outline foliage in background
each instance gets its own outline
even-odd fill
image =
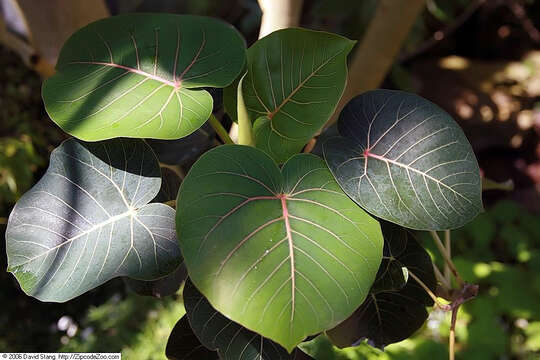
[[[15,138],[0,138],[0,198],[2,205],[0,205],[0,210],[2,213],[6,210],[1,208],[4,203],[10,204],[15,202],[21,195],[33,185],[34,179],[33,175],[39,166],[43,165],[44,161],[36,152],[32,139],[28,136],[22,135],[19,139]]]
[[[97,307],[90,307],[85,317],[82,321],[77,336],[70,339],[66,335],[62,340],[66,343],[59,347],[58,351],[67,352],[108,352],[119,351],[127,359],[137,359],[158,360],[165,359],[165,347],[167,339],[175,324],[185,313],[183,303],[178,294],[162,299],[158,299],[150,297],[142,297],[130,292],[125,299],[115,296],[111,297],[105,304]]]

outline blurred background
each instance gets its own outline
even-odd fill
[[[472,144],[485,177],[514,189],[484,191],[484,200],[486,211],[462,229],[452,233],[455,263],[467,281],[480,284],[480,293],[477,299],[461,307],[457,325],[457,359],[540,359],[540,148],[540,0],[427,0],[403,41],[397,44],[398,49],[380,87],[406,90],[417,93],[444,108],[461,125]],[[65,304],[42,303],[24,294],[11,274],[1,271],[0,276],[0,351],[50,352],[65,351],[122,352],[125,359],[165,359],[164,350],[171,329],[184,312],[179,294],[161,298],[137,296],[122,279],[116,279]],[[18,198],[38,180],[47,166],[49,154],[66,137],[46,115],[40,96],[42,78],[51,74],[59,46],[71,32],[85,23],[76,14],[58,12],[59,0],[44,1],[0,0],[3,21],[0,31],[0,201],[0,230],[3,234],[10,210]],[[162,12],[204,15],[221,18],[237,27],[244,35],[249,46],[258,38],[262,12],[256,0],[118,0],[98,1],[72,1],[86,17],[133,12]],[[384,352],[364,345],[339,351],[322,337],[309,344],[317,359],[446,359],[450,315],[434,309],[424,327],[412,338],[387,347]],[[304,0],[299,23],[303,27],[334,32],[359,41],[367,31],[380,3],[392,3],[384,0]],[[214,134],[203,129],[177,152],[166,151],[169,157],[166,162],[185,172],[202,151],[215,144]],[[5,242],[0,241],[0,268],[7,269]],[[435,257],[437,253],[427,236],[424,243]],[[221,94],[217,91],[213,94],[219,111]]]

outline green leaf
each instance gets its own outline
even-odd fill
[[[181,286],[187,278],[187,271],[184,265],[182,263],[176,270],[164,277],[156,280],[148,281],[138,280],[125,277],[123,280],[128,289],[141,296],[150,296],[158,298],[161,298],[172,295],[178,292]]]
[[[283,167],[282,172],[267,154],[252,147],[235,145],[217,147],[206,153],[196,162],[183,182],[178,196],[177,229],[190,277],[199,290],[206,296],[214,308],[232,320],[280,344],[290,351],[307,336],[315,334],[336,325],[350,315],[364,300],[375,277],[382,255],[382,236],[378,222],[353,203],[341,190],[322,160],[314,155],[300,154],[290,159]]]
[[[191,328],[187,316],[183,316],[175,325],[169,337],[165,351],[166,357],[170,360],[218,360],[219,358],[218,354],[214,351],[209,350],[201,344],[199,340]]]
[[[331,138],[325,143],[324,154],[331,171],[345,192],[362,207],[378,217],[409,228],[424,230],[442,230],[460,227],[472,219],[482,210],[481,187],[479,168],[472,149],[463,132],[454,120],[445,112],[434,104],[416,95],[393,90],[373,90],[365,93],[355,98],[345,107],[340,116],[338,130],[342,137]]]
[[[46,109],[52,120],[68,133],[84,140],[94,141],[118,137],[177,139],[188,135],[200,127],[208,118],[212,110],[213,101],[211,96],[203,87],[225,87],[237,77],[245,64],[245,44],[239,33],[233,27],[215,19],[185,15],[159,14],[130,14],[103,19],[86,26],[71,36],[62,49],[56,68],[57,73],[44,83],[43,94]]]
[[[245,76],[239,76],[229,85],[223,89],[222,98],[224,111],[226,112],[232,121],[238,123],[237,105],[238,97],[238,92],[241,88],[239,90],[239,85],[240,81]],[[243,67],[242,74],[246,73],[248,67]]]
[[[540,321],[534,321],[530,323],[529,323],[525,329],[525,332],[527,336],[527,339],[524,345],[527,350],[539,352],[540,350]]]
[[[146,296],[151,296],[159,298],[172,295],[176,293],[187,278],[187,271],[182,261],[176,270],[166,276],[156,280],[148,281],[132,279],[127,277],[123,278],[124,282],[130,290],[139,295]],[[162,181],[160,191],[152,202],[167,202],[175,200],[177,194],[181,183],[180,178],[171,168],[161,167]]]
[[[161,167],[161,176],[162,180],[160,190],[156,196],[153,200],[153,202],[161,202],[163,203],[175,200],[179,190],[182,180],[178,174],[170,168],[166,167]]]
[[[345,87],[347,76],[347,56],[355,42],[334,34],[303,29],[284,29],[272,33],[256,42],[248,51],[248,73],[242,84],[245,103],[249,117],[253,121],[257,147],[265,151],[278,163],[282,163],[301,149],[327,121],[333,113]]]
[[[197,130],[186,137],[178,140],[167,140],[147,139],[146,141],[152,148],[161,163],[171,165],[190,166],[203,153],[215,145],[216,134],[208,122]],[[176,192],[174,197],[175,199],[177,194]]]
[[[158,194],[161,182],[159,165],[151,149],[142,140],[128,139],[117,139],[104,142],[86,143],[71,138],[52,152],[49,167],[40,181],[20,199],[11,213],[6,233],[8,261],[8,270],[14,274],[25,292],[43,301],[65,302],[117,276],[127,276],[141,280],[153,280],[164,276],[176,269],[182,260],[174,228],[174,210],[168,206],[158,203],[147,204]]]
[[[482,187],[483,191],[492,190],[514,191],[514,183],[512,179],[508,179],[508,180],[502,182],[498,182],[485,177],[483,177],[482,180]]]
[[[271,360],[293,359],[297,360],[304,359],[312,359],[297,348],[290,356],[287,351],[279,345],[253,332],[230,320],[215,310],[204,296],[200,293],[188,278],[183,294],[186,312],[194,333],[207,348],[218,352],[220,359],[227,360],[252,359]]]
[[[384,256],[375,282],[366,301],[357,309],[353,315],[333,329],[327,331],[327,335],[331,338],[333,343],[341,348],[353,346],[365,338],[374,346],[382,349],[386,345],[406,339],[422,326],[428,316],[425,306],[433,306],[433,300],[411,275],[407,279],[403,277],[402,268],[405,267],[434,292],[436,285],[436,281],[430,256],[406,229],[388,222],[380,222],[385,241],[384,246]]]

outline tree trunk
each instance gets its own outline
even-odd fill
[[[303,0],[258,0],[259,4],[263,13],[261,23],[259,38],[263,37],[274,31],[285,28],[298,26],[301,14],[303,4]]]
[[[425,0],[380,0],[374,17],[371,21],[366,32],[357,49],[349,66],[349,73],[347,86],[334,115],[327,124],[327,126],[336,121],[339,113],[349,100],[361,93],[376,88],[381,84],[390,68],[417,17],[424,8]]]
[[[110,16],[104,0],[86,0],[82,1],[66,0],[49,0],[45,1],[27,0],[15,0],[23,16],[29,35],[29,44],[33,50],[32,59],[23,59],[45,77],[52,75],[61,47],[71,34],[80,28],[96,20]],[[21,53],[22,57],[28,55]]]

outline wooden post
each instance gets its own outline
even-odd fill
[[[371,21],[364,36],[355,52],[349,67],[348,83],[343,96],[333,116],[326,125],[327,127],[337,120],[337,116],[343,108],[352,98],[361,93],[378,87],[384,79],[417,17],[425,7],[425,0],[380,0],[374,17]]]

